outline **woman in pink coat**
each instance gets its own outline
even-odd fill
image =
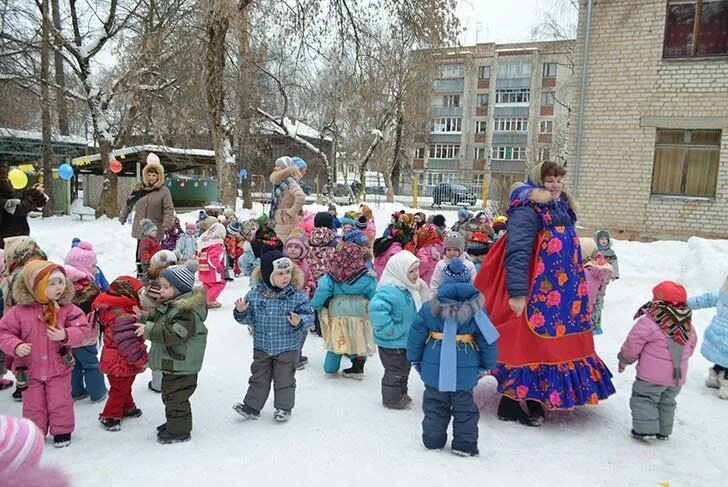
[[[219,308],[223,305],[216,300],[224,289],[226,282],[224,276],[226,256],[224,240],[227,233],[226,228],[220,223],[214,223],[211,227],[200,236],[198,243],[198,267],[199,279],[205,288],[207,296],[207,304],[209,308]]]
[[[69,445],[74,427],[73,401],[71,395],[71,376],[74,363],[71,349],[78,346],[92,333],[84,313],[74,305],[70,304],[74,294],[74,287],[66,278],[64,269],[59,265],[44,261],[32,261],[23,268],[22,279],[17,279],[12,288],[13,297],[18,304],[9,310],[0,321],[0,350],[13,357],[27,357],[29,380],[29,387],[23,394],[23,416],[32,420],[44,434],[51,433],[54,437],[54,447],[64,447]]]
[[[619,353],[619,373],[623,372],[627,364],[637,363],[637,374],[630,401],[633,423],[632,436],[644,440],[657,438],[665,441],[672,432],[677,396],[687,377],[688,361],[694,351],[697,341],[697,334],[691,324],[692,313],[687,304],[687,293],[683,287],[673,282],[666,281],[657,285],[653,290],[653,300],[641,307],[635,316],[637,320],[630,332]]]

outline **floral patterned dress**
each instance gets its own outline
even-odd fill
[[[520,205],[530,205],[540,217],[543,224],[535,242],[530,268],[531,287],[524,315],[516,316],[508,306],[503,265],[506,238],[501,238],[488,256],[476,280],[476,286],[484,293],[489,315],[500,332],[498,366],[492,373],[499,382],[498,391],[516,400],[537,400],[547,409],[569,409],[586,404],[596,404],[615,392],[611,379],[612,374],[595,352],[590,311],[588,305],[588,290],[580,253],[579,239],[573,226],[554,226],[548,206],[516,201]]]

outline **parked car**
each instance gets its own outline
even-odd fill
[[[334,187],[334,199],[337,205],[350,205],[356,203],[356,198],[350,186],[346,184],[342,183],[336,183]]]
[[[366,194],[381,195],[386,195],[386,187],[384,186],[367,186],[365,192],[366,190]]]
[[[456,206],[466,204],[464,205],[473,206],[477,202],[478,196],[477,192],[472,191],[465,186],[457,184],[447,183],[442,183],[433,188],[432,194],[433,198],[433,202],[432,206],[442,206],[443,203],[449,203]]]

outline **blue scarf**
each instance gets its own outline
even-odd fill
[[[286,191],[291,183],[296,182],[293,177],[290,176],[285,178],[282,182],[274,187],[272,192],[271,205],[269,215],[269,227],[273,228],[275,224],[274,214],[277,209],[279,205],[284,192]]]
[[[453,392],[457,390],[457,344],[456,339],[458,324],[453,316],[445,319],[443,330],[443,339],[441,344],[439,378],[439,390],[442,392]],[[498,339],[499,334],[492,322],[484,310],[480,310],[474,317],[476,325],[488,344],[492,344]]]

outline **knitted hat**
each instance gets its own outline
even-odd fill
[[[165,279],[177,290],[179,294],[185,294],[191,292],[195,281],[195,276],[187,267],[176,265],[164,269],[159,276]]]
[[[295,165],[295,164],[291,158],[287,156],[284,156],[277,159],[274,164],[276,168],[285,168],[290,167]]]
[[[442,284],[449,283],[465,283],[470,282],[471,277],[470,272],[468,269],[460,259],[454,259],[442,270]]]
[[[263,281],[272,287],[276,287],[273,281],[273,274],[278,271],[290,268],[292,264],[291,260],[284,256],[283,253],[278,250],[272,250],[265,253],[261,256],[261,273]]]
[[[0,415],[0,471],[4,476],[28,469],[33,469],[39,466],[44,446],[44,435],[32,420],[5,415]]]
[[[284,252],[287,257],[288,253],[288,249],[291,247],[298,246],[301,250],[301,258],[306,256],[308,252],[308,247],[307,243],[305,239],[305,235],[296,235],[288,238],[286,241],[284,248]]]
[[[496,219],[493,224],[492,227],[494,232],[497,233],[499,232],[507,229],[507,225],[505,221],[500,220]]]
[[[17,269],[24,265],[29,261],[34,259],[43,260],[47,260],[47,256],[40,248],[33,238],[26,236],[5,237],[4,256],[6,271],[11,276]]]
[[[432,216],[432,221],[431,223],[440,228],[442,228],[446,226],[445,216],[439,214]]]
[[[315,215],[314,220],[314,227],[318,227],[333,228],[333,221],[332,216],[325,212],[320,212]],[[331,208],[331,205],[328,207]]]
[[[200,210],[198,214],[198,218],[197,221],[198,223],[203,220],[204,220],[209,217],[208,216],[207,212],[204,210]]]
[[[356,223],[356,227],[362,230],[366,229],[368,224],[366,217],[362,215],[357,219]]]
[[[457,213],[457,216],[466,220],[468,220],[470,217],[470,212],[465,208],[460,208]]]
[[[97,256],[93,249],[93,245],[90,243],[82,240],[77,246],[71,249],[65,258],[64,263],[92,276],[95,276],[96,270]]]
[[[343,236],[344,242],[351,243],[364,247],[368,246],[369,240],[366,234],[365,234],[360,230],[351,230],[353,231],[346,232]]]
[[[149,266],[152,268],[163,266],[170,267],[168,266],[177,264],[177,257],[175,253],[169,250],[160,250],[151,257]]]
[[[197,227],[195,223],[189,222],[185,224],[185,230],[188,231],[193,230],[191,231],[196,231],[197,229]]]
[[[345,216],[345,217],[340,218],[340,222],[343,229],[344,226],[351,226],[352,228],[356,228],[356,221],[353,219]]]
[[[27,289],[34,297],[37,301],[43,304],[49,303],[46,293],[46,289],[49,281],[54,278],[61,278],[65,284],[66,276],[64,268],[57,264],[48,261],[34,260],[26,264],[23,268],[22,277]]]
[[[455,232],[449,232],[445,235],[444,242],[444,249],[453,248],[457,248],[464,252],[465,248],[465,242],[464,238],[461,233]]]
[[[296,156],[296,157],[291,158],[293,162],[299,170],[303,171],[303,170],[307,169],[307,163],[301,158]]]
[[[232,222],[228,224],[227,229],[228,234],[236,234],[240,233],[242,227],[241,226],[240,222],[236,221],[232,221]]]
[[[653,301],[661,301],[675,305],[684,305],[687,301],[687,293],[684,287],[672,281],[663,281],[653,288]]]
[[[141,224],[141,232],[142,236],[146,236],[150,235],[153,231],[158,231],[157,226],[149,219],[144,219],[140,222]]]
[[[78,245],[81,241],[81,239],[77,237],[74,237],[72,240],[72,244],[71,246],[72,248],[78,246]]]

